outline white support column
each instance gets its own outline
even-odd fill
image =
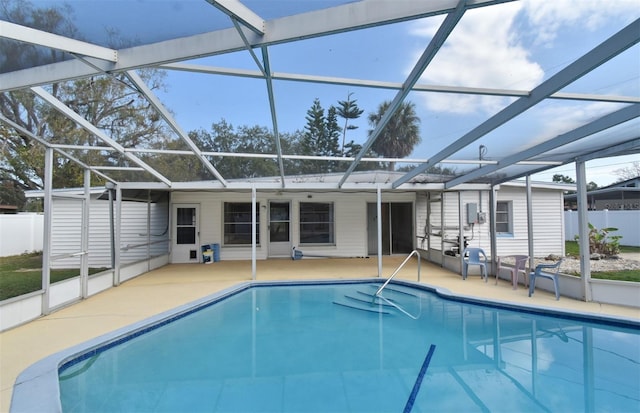
[[[115,246],[114,253],[114,266],[113,270],[114,272],[114,286],[120,285],[121,253],[121,249],[122,213],[122,190],[120,186],[116,186],[116,191],[115,219],[114,242]]]
[[[444,212],[445,208],[445,192],[440,192],[441,203],[440,208],[440,233],[441,255],[440,259],[441,267],[444,267],[445,254],[445,216]]]
[[[496,189],[492,184],[489,194],[489,221],[490,243],[490,251],[492,259],[492,271],[496,276],[497,268],[497,246],[496,223],[496,208],[497,204]]]
[[[526,177],[526,192],[527,214],[527,220],[528,242],[528,253],[529,257],[530,267],[534,267],[534,248],[533,217],[532,196],[531,183],[531,179],[528,174]]]
[[[147,216],[147,224],[146,229],[147,238],[146,243],[147,243],[146,247],[146,251],[147,271],[151,271],[151,255],[152,257],[151,246],[152,239],[151,230],[152,227],[151,222],[151,190],[147,190],[147,208],[146,212]]]
[[[88,294],[88,284],[89,262],[88,258],[89,248],[90,212],[90,206],[91,202],[90,195],[90,169],[84,169],[84,198],[82,204],[81,242],[81,253],[82,251],[81,260],[80,274],[81,286],[81,299],[87,298]]]
[[[251,232],[252,240],[252,250],[251,254],[252,266],[252,280],[256,280],[257,275],[256,272],[256,234],[257,230],[256,213],[257,215],[256,206],[256,197],[257,199],[256,189],[255,185],[252,185],[251,194],[251,199],[252,223],[252,228]]]
[[[458,197],[458,245],[459,259],[461,274],[464,274],[464,248],[465,250],[464,243],[464,220],[462,202],[462,196],[461,191],[457,191]]]
[[[45,213],[44,217],[43,234],[43,247],[42,270],[42,286],[43,291],[42,300],[42,315],[47,315],[50,311],[49,307],[50,301],[50,276],[51,254],[51,240],[52,218],[53,211],[52,208],[52,185],[53,163],[53,149],[49,147],[45,151],[44,186],[44,209]]]
[[[588,218],[588,208],[586,192],[586,170],[584,161],[580,161],[576,163],[578,219],[579,248],[580,254],[580,269],[583,293],[584,300],[588,302],[592,301],[592,297],[590,285],[591,274],[590,263],[589,237]]]
[[[382,224],[381,189],[379,185],[377,188],[377,247],[378,257],[378,277],[382,277]]]

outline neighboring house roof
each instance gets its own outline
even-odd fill
[[[640,209],[640,177],[636,177],[631,179],[623,181],[587,192],[587,202],[590,209]],[[577,193],[565,194],[565,204],[570,207],[577,203]]]

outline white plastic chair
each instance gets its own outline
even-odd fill
[[[466,248],[463,253],[463,257],[468,257],[465,259],[463,258],[464,263],[463,266],[463,280],[467,279],[468,267],[470,265],[478,265],[485,282],[487,282],[488,275],[487,270],[487,257],[483,249],[479,248]]]
[[[535,286],[535,281],[537,277],[547,278],[553,280],[555,292],[556,300],[559,300],[559,292],[558,277],[559,269],[563,259],[561,259],[553,264],[540,264],[536,266],[535,271],[530,273],[529,296],[530,298],[534,292]]]

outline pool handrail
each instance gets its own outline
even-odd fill
[[[378,298],[384,301],[389,305],[395,308],[409,317],[414,320],[416,320],[420,317],[422,308],[421,302],[419,301],[420,306],[419,309],[418,315],[414,315],[410,313],[399,305],[381,295],[377,295],[373,297],[375,298],[373,299]]]
[[[403,267],[409,260],[413,255],[418,255],[418,277],[417,281],[420,282],[421,275],[421,271],[420,264],[421,258],[417,250],[413,250],[405,259],[396,269],[392,274],[378,290],[375,294],[375,296],[379,296],[382,291],[387,285],[396,275]]]

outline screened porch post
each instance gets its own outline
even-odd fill
[[[381,196],[381,188],[378,184],[377,189],[377,199],[376,203],[377,211],[377,241],[378,263],[378,277],[382,277],[382,209],[381,205],[382,201]]]
[[[492,270],[497,276],[497,246],[496,223],[496,209],[497,203],[495,186],[491,185],[489,192],[489,221],[490,243],[490,251],[492,259]]]
[[[42,315],[46,315],[50,313],[50,278],[51,250],[52,210],[52,184],[53,162],[53,149],[48,146],[45,150],[44,187],[44,206],[43,245],[42,268],[42,283],[41,288],[43,289],[42,302]]]
[[[81,298],[87,298],[88,294],[88,276],[89,268],[88,255],[89,251],[90,204],[91,200],[90,195],[90,169],[84,169],[84,198],[82,204],[81,244],[81,260],[80,271],[81,293]]]
[[[584,161],[577,161],[576,166],[577,197],[579,238],[580,264],[580,269],[583,295],[584,301],[592,301],[592,296],[590,286],[591,273],[590,264],[589,234],[588,221],[588,208],[586,192],[586,170]]]
[[[465,248],[464,244],[464,219],[462,203],[462,191],[457,191],[458,216],[458,247],[459,259],[460,271],[461,275],[464,275],[464,266],[465,262],[464,257],[464,252]]]
[[[251,233],[252,245],[251,250],[252,272],[252,279],[256,281],[256,232],[257,228],[256,221],[256,197],[257,199],[255,185],[252,185],[251,194],[251,203],[252,225]]]
[[[116,206],[115,210],[116,216],[115,221],[114,242],[115,246],[114,251],[114,269],[113,267],[114,275],[114,285],[117,286],[120,284],[121,252],[121,248],[122,212],[122,190],[119,184],[116,188]]]
[[[445,259],[445,216],[444,212],[445,208],[445,192],[441,190],[440,195],[441,202],[440,205],[440,261],[441,267],[444,267]]]
[[[534,245],[533,222],[532,193],[531,184],[531,179],[530,175],[526,175],[526,194],[527,216],[528,245],[528,251],[530,267],[531,268],[535,267],[534,262]]]
[[[152,229],[151,216],[151,190],[148,189],[147,192],[146,213],[147,217],[146,230],[147,237],[146,242],[146,252],[147,268],[149,272],[151,269],[151,263],[152,253],[151,248],[152,242],[151,233]]]

